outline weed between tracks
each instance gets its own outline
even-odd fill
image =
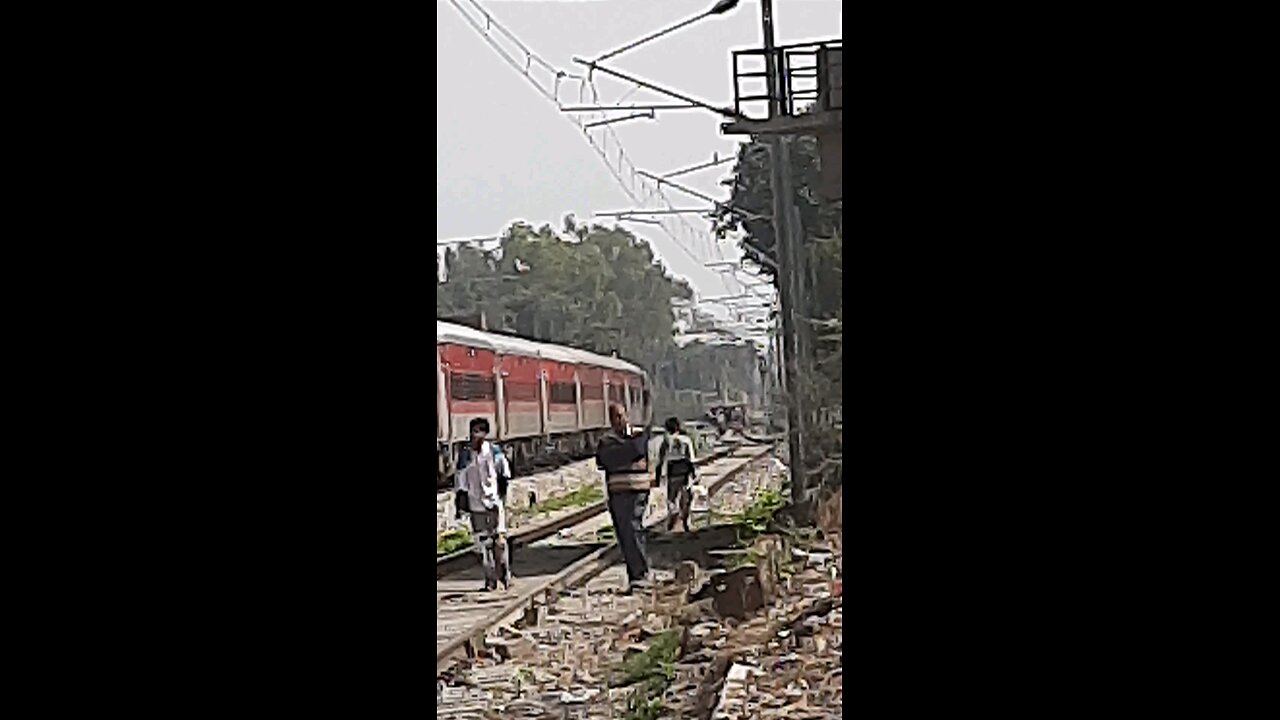
[[[550,513],[568,508],[583,507],[599,502],[604,498],[604,491],[598,486],[586,486],[566,495],[540,503],[523,512],[512,513],[512,517],[519,516]],[[469,530],[463,528],[447,532],[437,539],[437,557],[447,555],[472,545],[473,539]]]
[[[786,500],[778,490],[770,489],[765,489],[756,493],[752,503],[734,518],[734,524],[738,527],[740,536],[744,539],[752,539],[765,532],[774,514],[786,504]]]
[[[628,697],[625,720],[655,720],[661,715],[663,708],[662,696],[675,678],[675,664],[680,652],[680,631],[670,630],[653,637],[648,650],[625,660],[618,686],[639,685]]]
[[[580,488],[566,495],[538,503],[530,508],[529,513],[548,513],[572,507],[584,507],[598,502],[604,499],[604,492],[598,485],[589,485]]]
[[[464,528],[456,530],[450,531],[439,537],[437,541],[437,557],[447,555],[472,545],[473,541],[470,531]]]
[[[710,516],[712,524],[724,524],[733,525],[737,530],[740,546],[744,545],[767,531],[771,520],[780,509],[786,506],[786,497],[777,489],[763,489],[756,492],[750,504],[739,513],[726,513],[713,511]]]
[[[638,685],[628,697],[625,720],[657,720],[664,711],[663,695],[675,680],[675,664],[680,654],[681,627],[653,636],[649,649],[626,660],[623,665],[622,676],[618,685]],[[722,517],[736,527],[740,547],[744,547],[766,532],[775,514],[786,505],[786,497],[777,489],[763,489],[756,492],[750,504],[739,513]],[[759,563],[762,559],[753,548],[729,562],[734,566]],[[793,570],[785,558],[780,569],[785,574],[791,574]]]

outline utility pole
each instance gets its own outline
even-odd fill
[[[800,314],[796,311],[802,295],[801,280],[803,276],[802,249],[796,233],[790,165],[790,150],[786,136],[771,134],[768,141],[771,159],[771,182],[776,253],[779,265],[778,277],[781,307],[782,353],[784,384],[787,400],[788,443],[793,503],[800,506],[807,498],[807,478],[805,474],[803,414],[799,405],[801,390],[797,381],[800,376],[801,344]],[[766,62],[766,80],[769,99],[770,120],[780,116],[784,110],[780,91],[785,85],[775,48],[772,8],[772,0],[761,0],[763,40]]]

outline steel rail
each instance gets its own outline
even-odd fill
[[[577,525],[599,514],[607,512],[607,501],[599,501],[561,518],[536,526],[508,533],[509,550],[523,547],[554,535],[563,529]],[[478,562],[478,555],[472,546],[449,554],[437,557],[437,579],[453,572],[472,567]],[[733,448],[720,449],[710,455],[695,460],[695,465],[702,466],[728,456],[733,452]]]

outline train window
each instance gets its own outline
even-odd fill
[[[610,401],[613,402],[624,403],[624,389],[622,385],[614,384],[610,386],[609,391]]]
[[[495,396],[495,385],[493,376],[476,373],[460,373],[456,372],[451,374],[450,381],[451,390],[450,396],[453,400],[466,401],[492,401]]]
[[[555,383],[551,385],[550,402],[553,404],[576,404],[576,398],[575,385],[571,383]]]
[[[535,382],[513,382],[508,380],[504,386],[505,397],[507,401],[520,402],[536,402],[538,399],[538,384]]]
[[[582,386],[582,396],[584,400],[603,400],[604,396],[604,392],[603,385],[592,383],[584,383]]]

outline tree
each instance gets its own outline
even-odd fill
[[[570,216],[566,220],[567,240],[547,226],[537,229],[525,223],[515,223],[503,234],[499,249],[489,252],[465,245],[446,257],[447,279],[437,287],[438,316],[449,317],[485,316],[489,329],[620,356],[649,369],[665,358],[672,345],[673,298],[692,298],[692,290],[682,281],[671,278],[646,243],[624,229],[577,225]]]
[[[746,232],[741,246],[745,254],[763,266],[766,275],[773,275],[770,263],[777,263],[773,222],[773,199],[770,174],[771,153],[767,144],[756,138],[741,147],[733,175],[721,183],[731,188],[731,200],[715,211],[715,231],[722,237],[733,230]],[[790,169],[795,190],[792,200],[800,212],[803,235],[806,239],[830,238],[842,232],[842,204],[827,201],[820,195],[821,179],[816,138],[801,136],[791,140]]]
[[[801,286],[793,302],[808,353],[795,359],[799,367],[786,402],[797,403],[812,431],[807,441],[817,451],[809,467],[801,470],[807,484],[840,482],[842,434],[842,241],[842,203],[826,201],[818,190],[822,187],[816,138],[802,136],[791,139],[790,172],[795,195],[791,200],[799,210],[804,263]],[[742,247],[745,254],[758,262],[777,285],[776,273],[771,268],[779,263],[773,224],[773,199],[770,169],[772,154],[767,144],[756,138],[742,147],[732,177],[723,182],[732,188],[730,201],[716,212],[716,229],[721,236],[732,231],[743,231]]]
[[[735,398],[738,392],[758,393],[758,359],[749,344],[737,347],[696,343],[682,349],[675,344],[673,300],[691,300],[693,292],[686,282],[670,277],[647,243],[622,228],[580,224],[566,216],[562,235],[545,226],[537,229],[526,223],[513,223],[502,236],[499,248],[488,252],[467,244],[445,254],[445,281],[437,284],[438,317],[462,320],[475,325],[482,313],[489,329],[620,357],[644,367],[654,381],[656,409],[673,414],[701,414],[701,407],[676,405],[676,389],[718,394],[723,389]]]

